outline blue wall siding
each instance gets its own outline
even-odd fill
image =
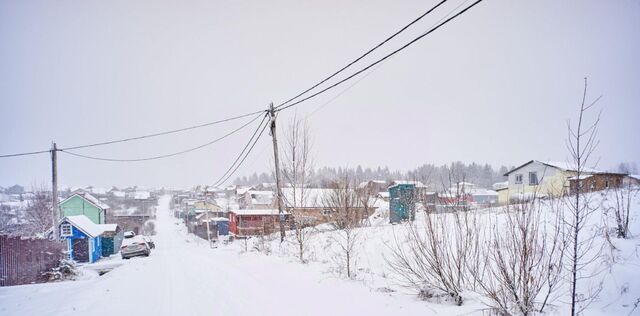
[[[83,239],[88,238],[88,245],[89,249],[87,249],[89,256],[89,262],[92,263],[96,261],[101,258],[102,246],[102,241],[100,236],[93,238],[88,236],[74,226],[72,224],[72,236],[66,237],[67,241],[67,245],[70,259],[74,259],[73,254],[72,240],[77,239]],[[69,223],[65,221],[60,224],[63,224]]]
[[[415,189],[415,185],[411,184],[400,184],[389,188],[390,203],[389,207],[390,211],[390,223],[398,223],[405,220],[415,220],[415,202],[414,195],[416,194]]]

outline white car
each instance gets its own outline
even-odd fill
[[[151,252],[151,248],[147,241],[141,236],[134,236],[124,240],[122,245],[120,249],[121,257],[124,259],[128,259],[132,257],[141,256],[149,256]]]

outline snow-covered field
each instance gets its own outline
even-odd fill
[[[487,308],[486,301],[479,293],[465,292],[463,306],[419,300],[415,289],[403,287],[387,263],[395,240],[403,240],[407,229],[402,225],[389,225],[384,218],[384,210],[376,216],[372,226],[358,229],[359,241],[356,247],[353,279],[346,278],[340,250],[336,243],[338,233],[326,225],[318,227],[309,239],[305,253],[306,264],[301,264],[297,258],[298,250],[291,231],[282,245],[276,235],[267,239],[253,238],[247,241],[240,240],[211,249],[207,242],[192,235],[187,235],[182,224],[172,217],[169,208],[170,197],[165,196],[158,202],[156,247],[149,258],[135,258],[125,261],[116,256],[98,263],[92,267],[115,267],[112,271],[100,277],[85,267],[84,279],[76,281],[0,288],[0,315],[174,315],[387,315],[399,313],[407,315],[459,315],[482,314]],[[640,275],[636,272],[640,264],[640,239],[636,237],[626,240],[611,238],[615,250],[608,246],[603,253],[602,260],[606,269],[598,273],[593,280],[603,280],[603,289],[596,301],[585,311],[585,315],[629,315],[640,297]],[[630,228],[632,233],[640,234],[640,196],[631,201],[632,212]],[[553,302],[552,314],[564,314],[568,306],[566,300],[561,298]],[[591,221],[594,228],[604,227],[602,214],[594,214]],[[501,211],[495,209],[478,211],[481,218],[495,217]],[[596,195],[597,204],[611,202],[612,195]],[[417,223],[425,215],[418,214]]]
[[[602,289],[598,296],[583,313],[587,315],[617,315],[640,314],[640,274],[636,272],[640,265],[640,196],[638,193],[631,201],[630,232],[635,235],[630,239],[616,239],[613,230],[613,214],[603,215],[602,211],[615,203],[613,192],[605,193],[599,192],[593,194],[588,198],[600,209],[589,217],[589,224],[585,229],[583,235],[597,234],[593,248],[602,250],[598,260],[587,267],[596,273],[591,279],[579,281],[578,288],[579,292],[587,293],[588,288],[598,287],[598,283],[602,282]],[[384,293],[398,300],[404,300],[408,297],[417,298],[417,290],[403,286],[401,279],[388,265],[393,256],[393,248],[396,242],[404,243],[408,229],[403,225],[390,225],[384,215],[386,208],[380,214],[374,214],[371,227],[357,229],[358,239],[355,249],[355,264],[353,281],[373,292]],[[308,265],[337,277],[345,278],[345,253],[337,244],[341,233],[330,229],[325,225],[315,229],[306,243],[304,259],[309,262]],[[258,238],[251,239],[246,246],[239,242],[234,245],[240,251],[245,248],[250,251],[266,253],[270,256],[283,257],[285,262],[299,262],[299,245],[290,232],[282,246],[277,235],[266,240]],[[488,301],[479,293],[467,291],[463,293],[465,300],[463,306],[455,306],[451,303],[420,302],[433,314],[449,315],[480,314],[487,309]],[[564,282],[564,289],[556,291],[557,297],[546,310],[548,314],[565,315],[569,310],[568,282]],[[478,220],[485,223],[489,220],[504,226],[503,208],[476,210]],[[548,219],[554,214],[548,204],[542,207],[542,216]],[[418,213],[416,220],[419,228],[424,223],[424,214]],[[604,238],[602,234],[607,229],[610,233],[611,246]]]

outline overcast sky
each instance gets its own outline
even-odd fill
[[[0,154],[47,149],[54,140],[62,147],[147,134],[211,121],[266,108],[270,102],[282,102],[342,66],[433,6],[437,1],[235,1],[4,1],[0,2]],[[596,108],[604,110],[600,127],[599,168],[610,168],[622,161],[640,161],[640,1],[535,1],[487,0],[385,63],[356,84],[349,84],[281,113],[278,119],[282,129],[294,114],[308,116],[314,140],[314,151],[317,166],[384,166],[404,170],[429,162],[439,164],[455,161],[516,165],[531,159],[565,160],[566,119],[576,118],[583,87],[583,77],[589,77],[588,99],[603,95]],[[252,133],[253,126],[221,142],[182,156],[140,163],[100,162],[59,154],[59,183],[70,186],[109,185],[182,186],[213,182],[224,172]],[[152,140],[79,150],[83,154],[115,158],[134,158],[164,154],[205,143],[245,123],[236,121]],[[0,159],[0,185],[50,183],[50,164],[48,155]],[[396,48],[423,32],[463,1],[452,1],[404,33],[374,57]],[[239,174],[270,170],[272,158],[269,136],[265,134]]]

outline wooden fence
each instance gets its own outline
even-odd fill
[[[56,266],[61,258],[63,258],[63,243],[42,239],[24,239],[20,237],[11,237],[4,235],[0,235],[0,286],[6,286],[35,283],[43,280],[42,274],[47,271]]]

